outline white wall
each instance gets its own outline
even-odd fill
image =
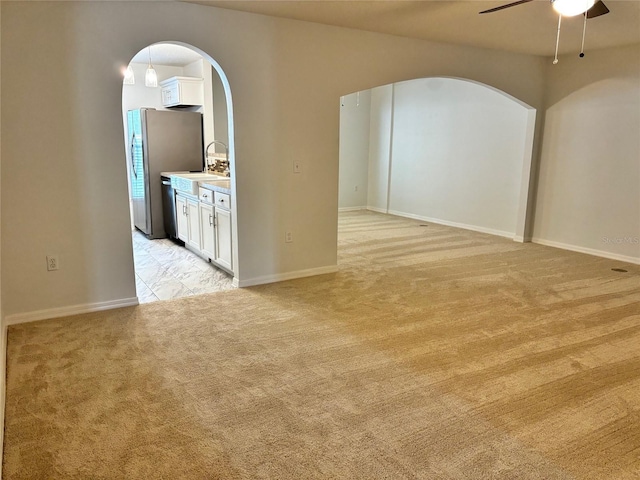
[[[549,72],[549,101],[546,115],[534,225],[534,241],[614,258],[640,263],[640,60],[640,46],[591,52],[583,59],[565,58]]]
[[[494,86],[538,108],[543,102],[543,58],[441,44],[257,15],[180,2],[1,2],[2,70],[2,301],[6,316],[73,306],[112,305],[135,296],[121,108],[122,79],[121,70],[142,47],[169,39],[193,45],[215,58],[227,74],[232,92],[235,123],[235,162],[231,165],[237,199],[238,279],[250,283],[335,269],[337,254],[339,96],[404,80],[439,75],[470,78]],[[61,270],[47,273],[44,260],[47,253],[59,254]],[[302,162],[302,174],[292,174],[293,159]],[[293,231],[294,243],[284,243],[284,231]],[[42,72],[49,72],[44,89]]]
[[[202,113],[203,117],[203,136],[204,148],[215,138],[213,99],[212,68],[207,60],[201,59],[184,66],[181,73],[176,75],[199,78],[203,78],[203,105],[200,107],[186,107],[192,111],[196,111]]]
[[[393,113],[393,138],[389,209],[391,213],[418,217],[467,227],[511,237],[515,235],[522,167],[527,129],[527,108],[490,88],[462,80],[443,78],[426,78],[395,84]]]
[[[205,146],[215,139],[215,112],[213,102],[213,70],[208,61],[203,59],[200,62],[202,66],[201,71],[201,76],[203,79],[203,104],[202,108],[203,118],[204,142]]]
[[[392,134],[393,104],[393,85],[387,85],[371,89],[371,104],[370,108],[371,116],[370,120],[369,167],[367,207],[373,210],[386,212],[388,208],[389,174]]]
[[[185,65],[182,69],[181,75],[190,77],[203,78],[204,70],[204,59],[200,59],[195,61],[190,64]]]
[[[225,97],[224,88],[220,77],[214,69],[210,69],[211,82],[212,86],[211,93],[211,101],[213,105],[213,122],[215,126],[215,140],[221,141],[228,146],[229,144],[227,103]],[[218,144],[214,148],[210,148],[212,152],[225,153],[225,148]]]
[[[367,204],[369,145],[371,90],[347,95],[341,98],[340,119],[339,168],[339,199],[338,204],[340,209],[366,208]]]

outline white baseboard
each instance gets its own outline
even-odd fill
[[[7,360],[7,326],[5,322],[0,320],[0,326],[2,338],[0,340],[0,360],[1,364],[0,369],[0,373],[1,377],[0,382],[0,459],[3,457],[4,447],[4,429],[5,417],[6,395],[6,382]],[[2,467],[0,464],[0,480],[2,477]]]
[[[525,237],[523,236],[517,235],[513,237],[513,240],[516,242],[523,243],[527,243],[532,241],[532,238],[529,236]]]
[[[131,297],[117,300],[87,304],[76,305],[16,314],[6,316],[5,321],[5,326],[18,324],[41,320],[86,313],[138,305],[139,302],[137,297]]]
[[[239,280],[234,277],[233,281],[233,285],[237,287],[246,287],[283,281],[325,274],[334,273],[338,271],[338,265],[333,265],[331,266],[327,266],[278,274],[262,276],[244,280]]]
[[[553,241],[535,237],[533,237],[531,241],[538,244],[586,254],[634,264],[640,265],[640,258],[617,254],[610,252],[584,247]]]
[[[365,206],[360,206],[358,207],[341,207],[337,210],[340,212],[345,212],[356,211],[365,210],[368,208]]]
[[[386,209],[377,207],[367,206],[366,209],[372,211],[379,213],[385,213],[383,214],[391,213],[386,210]]]
[[[513,239],[515,235],[515,233],[477,226],[444,220],[430,217],[426,217],[398,211],[390,210],[387,212],[393,215],[429,222],[437,224],[479,232]]]

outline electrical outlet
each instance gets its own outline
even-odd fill
[[[355,186],[354,187],[354,192],[358,192],[358,185],[357,185]]]
[[[294,161],[293,166],[293,173],[301,173],[301,163],[298,161]]]
[[[292,243],[293,241],[293,239],[292,232],[288,231],[286,232],[285,233],[285,243]]]
[[[49,255],[46,257],[47,263],[47,270],[50,271],[54,271],[59,269],[59,260],[57,255]]]

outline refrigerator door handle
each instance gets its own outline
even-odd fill
[[[134,175],[134,178],[137,179],[137,174],[135,166],[134,150],[135,144],[135,133],[133,133],[131,139],[130,147],[131,161],[132,170]]]

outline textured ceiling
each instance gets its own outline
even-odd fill
[[[156,65],[176,66],[181,67],[191,63],[202,58],[199,54],[188,48],[172,44],[163,43],[151,45],[151,62]],[[146,48],[137,53],[133,58],[130,63],[141,63],[146,64],[149,60],[149,49]]]
[[[538,0],[494,13],[479,15],[479,11],[505,4],[511,1],[488,1],[484,0],[362,1],[339,0],[333,1],[303,0],[274,1],[268,0],[255,1],[233,0],[220,1],[212,0],[182,0],[188,2],[287,18],[435,41],[475,46],[551,57],[554,53],[558,18],[548,0]],[[587,25],[586,50],[602,48],[640,43],[640,0],[604,0],[611,12],[606,15],[588,20]],[[583,23],[581,16],[563,19],[560,53],[579,53]]]

